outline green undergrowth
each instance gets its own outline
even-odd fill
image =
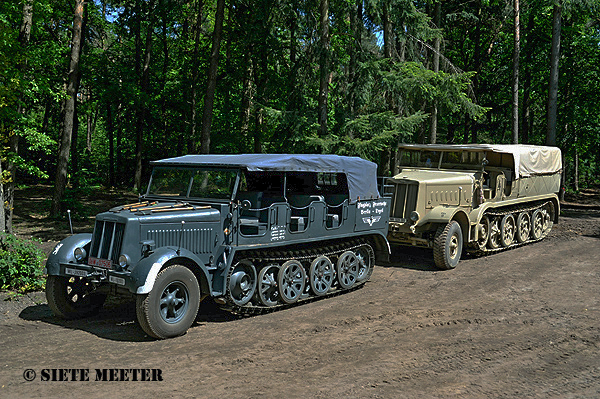
[[[0,233],[0,289],[13,291],[17,293],[22,293],[44,289],[43,267],[42,263],[45,257],[43,252],[39,247],[35,240],[23,239],[13,235],[4,233]]]

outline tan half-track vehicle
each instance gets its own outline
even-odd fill
[[[385,193],[392,195],[392,201],[388,237],[389,243],[433,248],[435,265],[441,269],[452,269],[458,264],[464,248],[468,252],[488,253],[525,244],[543,239],[557,222],[560,209],[557,195],[560,190],[562,165],[560,148],[526,145],[487,145],[483,144],[461,145],[414,145],[406,144],[400,146],[401,151],[399,159],[400,173],[386,181]]]

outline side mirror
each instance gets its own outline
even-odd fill
[[[245,199],[241,201],[241,206],[242,210],[246,210],[250,209],[251,205],[251,202],[247,199]]]

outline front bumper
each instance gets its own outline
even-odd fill
[[[60,263],[59,275],[70,277],[81,277],[98,284],[113,284],[121,288],[125,288],[132,292],[136,292],[138,283],[132,278],[130,271],[119,271],[112,269],[103,268],[79,263]]]

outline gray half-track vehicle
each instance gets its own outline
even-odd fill
[[[386,181],[385,193],[392,196],[392,201],[388,239],[391,243],[432,248],[436,266],[441,269],[455,268],[461,257],[463,249],[473,252],[486,253],[504,249],[543,239],[558,220],[559,202],[557,194],[560,190],[561,172],[561,153],[559,148],[527,145],[400,145],[400,173]]]
[[[377,258],[389,256],[389,245],[386,239],[391,199],[379,196],[375,164],[359,158],[330,155],[249,155],[190,155],[152,162],[153,170],[147,191],[138,203],[116,207],[97,215],[93,234],[75,234],[60,242],[49,256],[46,267],[48,276],[46,292],[48,304],[56,315],[66,318],[84,317],[98,311],[108,295],[121,292],[135,294],[138,322],[146,333],[159,339],[184,334],[195,320],[201,300],[210,297],[224,308],[236,313],[249,314],[284,306],[311,298],[326,296],[360,286],[369,279]]]

